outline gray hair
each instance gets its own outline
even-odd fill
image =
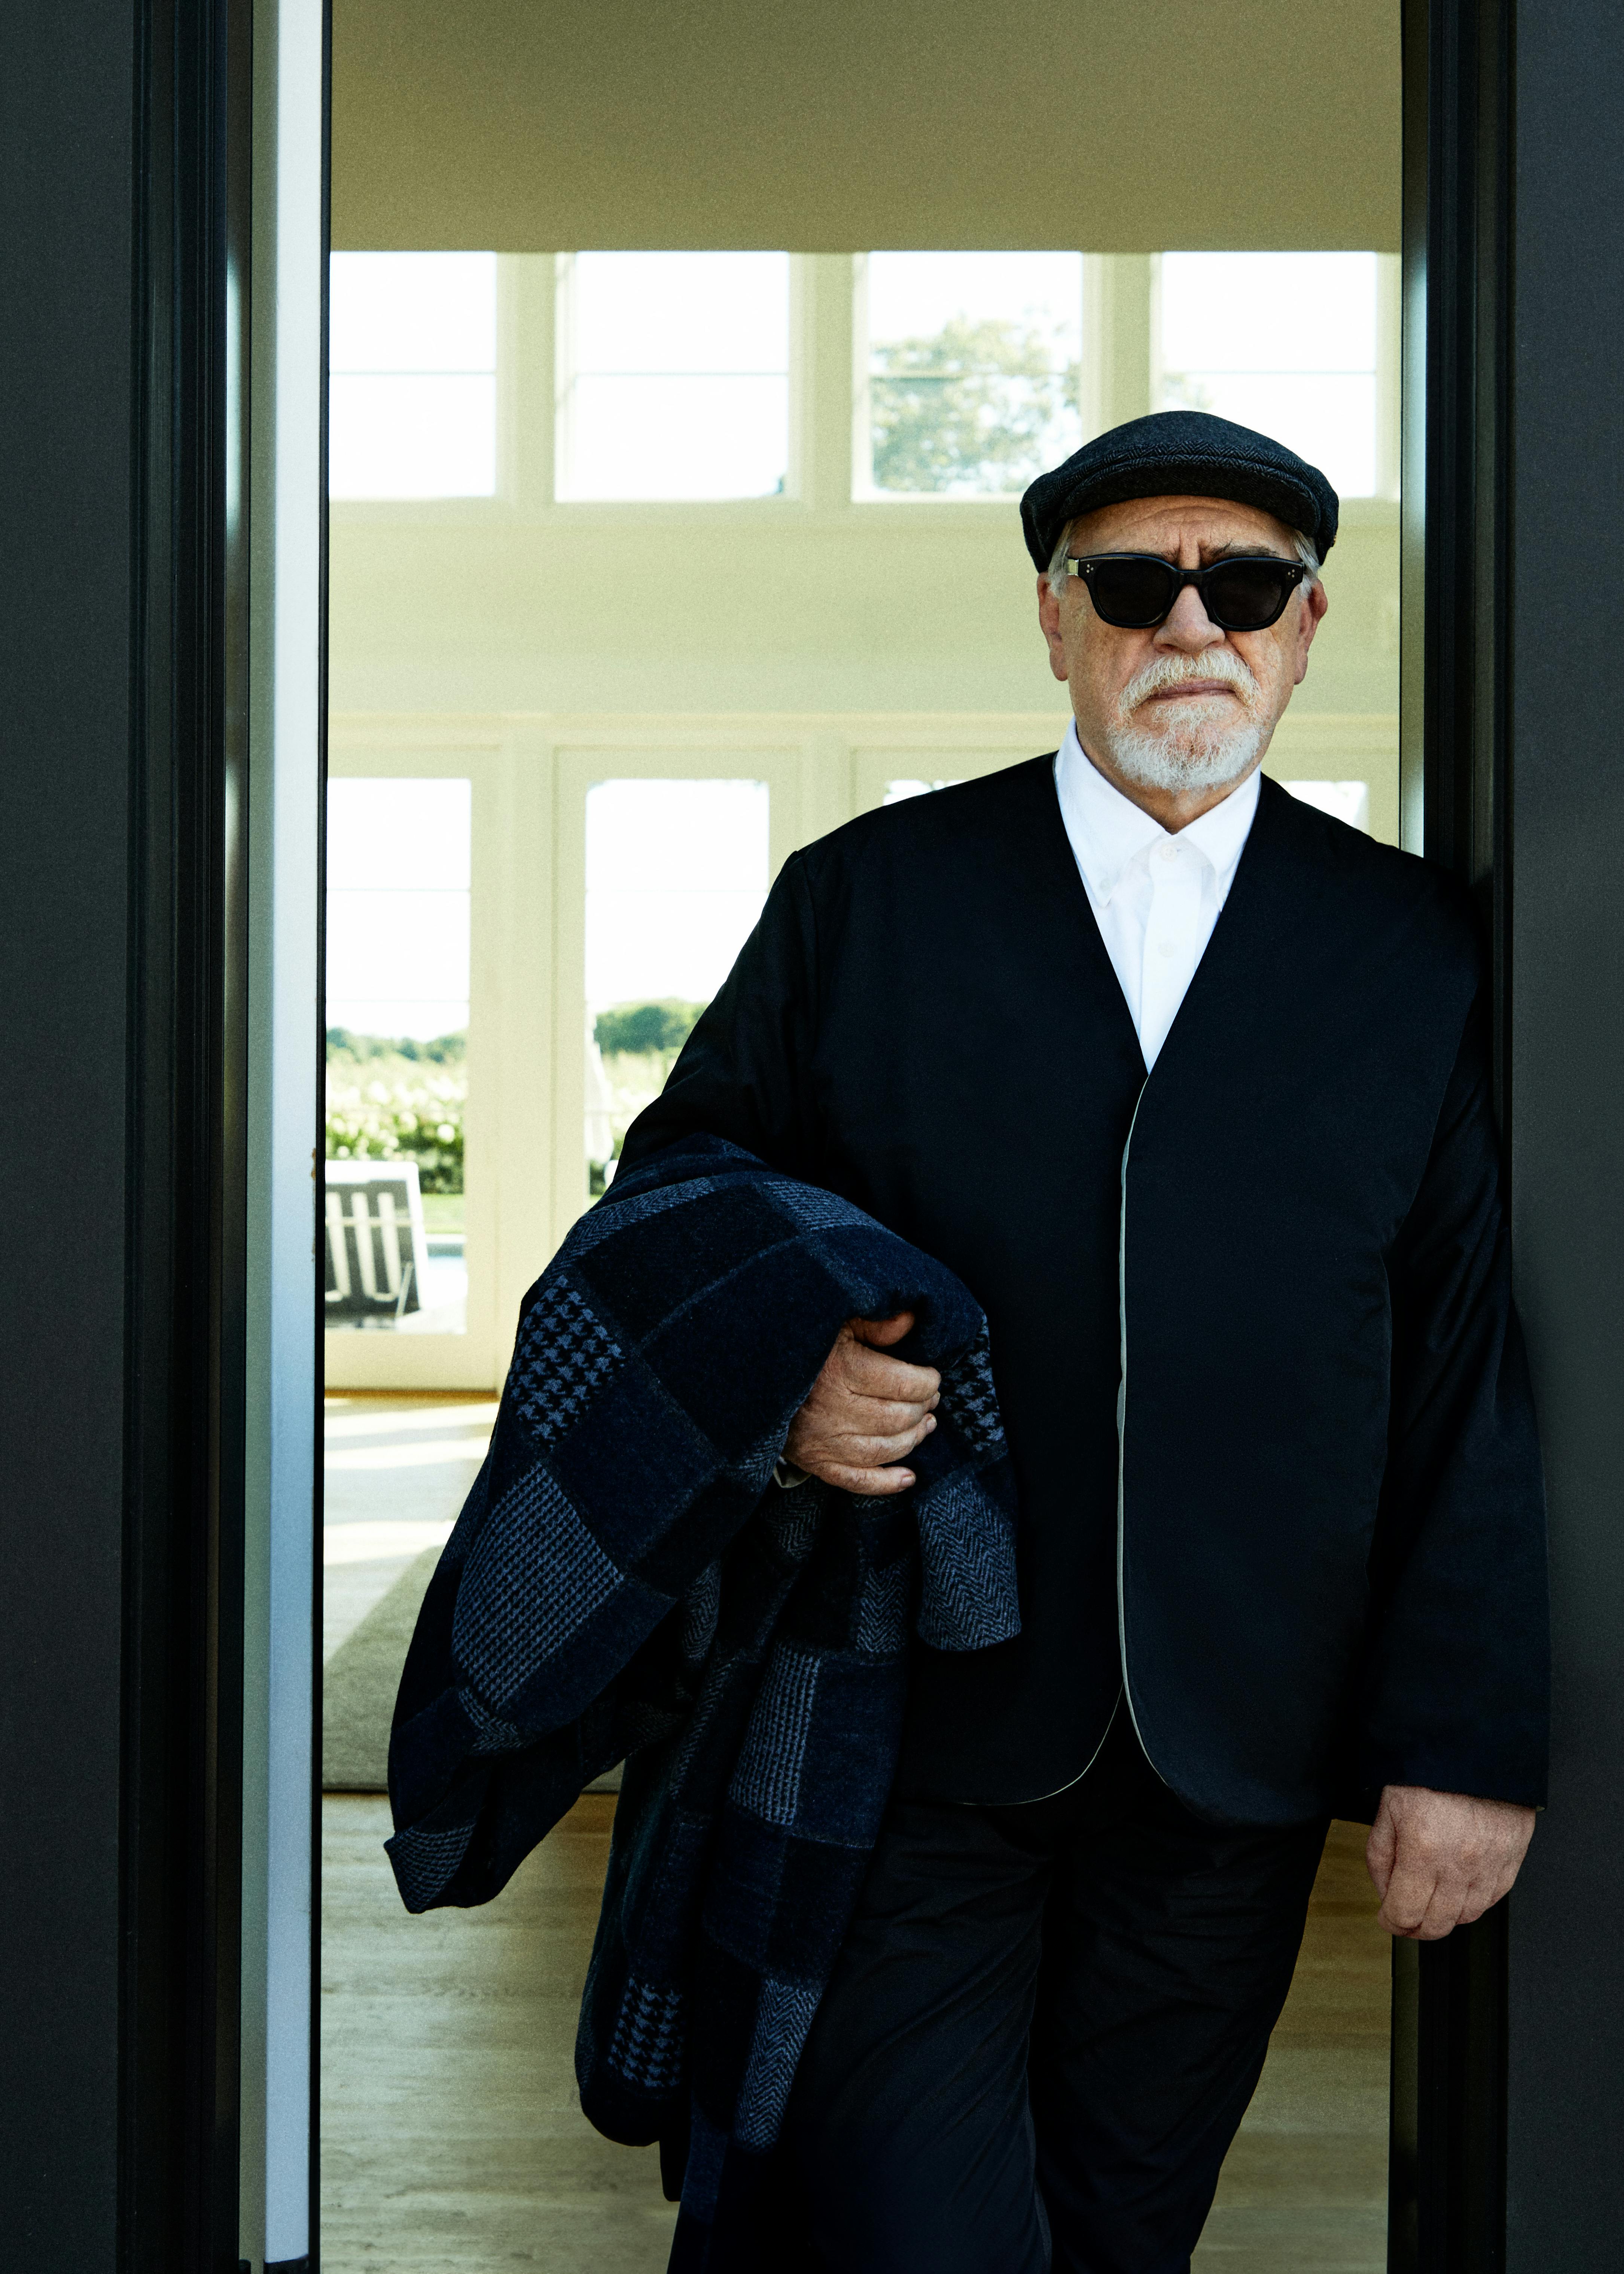
[[[1045,576],[1051,592],[1057,601],[1063,599],[1070,579],[1066,566],[1069,553],[1072,523],[1068,522],[1063,531],[1052,553]],[[1297,553],[1308,573],[1302,588],[1306,593],[1320,582],[1320,560],[1313,545],[1305,534],[1294,529],[1290,532]]]

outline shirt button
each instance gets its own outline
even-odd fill
[[[1164,862],[1169,862],[1176,857],[1177,848],[1173,843],[1162,843],[1157,849],[1159,858]]]
[[[1174,952],[1173,944],[1169,941],[1164,941],[1160,944],[1157,953],[1163,958],[1170,958]]]

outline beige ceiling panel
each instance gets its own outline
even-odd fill
[[[1119,252],[1181,247],[1399,247],[1399,0],[334,0],[333,222],[336,246],[544,251],[581,248],[774,247],[816,252],[890,247],[1062,247]]]

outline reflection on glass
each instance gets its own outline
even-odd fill
[[[769,796],[766,784],[756,780],[624,779],[594,784],[586,799],[586,1085],[584,1147],[590,1193],[604,1191],[630,1120],[658,1094],[688,1034],[726,975],[760,912],[769,882]]]
[[[350,778],[329,783],[327,839],[327,1316],[329,1329],[463,1333],[467,1302],[463,1158],[470,972],[471,791],[467,779]]]
[[[496,255],[486,252],[342,252],[330,257],[329,491],[337,500],[492,495],[496,486]]]
[[[560,258],[559,267],[560,378],[556,489],[568,501],[698,501],[766,496],[785,491],[789,464],[789,260],[781,252],[582,252]]]
[[[1342,496],[1373,494],[1376,488],[1378,273],[1375,252],[1167,252],[1160,259],[1158,409],[1191,408],[1208,411],[1273,435],[1318,465]]]
[[[867,373],[867,465],[859,469],[859,486],[876,493],[1000,496],[1019,493],[1036,474],[1075,451],[1082,440],[1079,404],[1083,278],[1082,257],[1071,252],[871,252],[861,267],[858,311]]]

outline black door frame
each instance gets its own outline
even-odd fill
[[[246,1013],[246,357],[251,0],[72,0],[9,18],[0,144],[8,226],[0,239],[0,414],[8,457],[3,576],[8,798],[0,976],[25,1111],[13,1115],[0,1473],[7,1583],[0,1593],[1,1817],[8,1828],[0,1916],[8,2048],[0,2095],[6,2178],[0,2267],[211,2274],[237,2267]]]
[[[237,2266],[241,1908],[247,1061],[248,308],[251,192],[252,0],[154,0],[138,13],[135,248],[121,2195],[121,2265],[148,2274]]]
[[[1403,745],[1408,788],[1422,787],[1424,852],[1470,885],[1492,945],[1496,1106],[1509,1162],[1512,1111],[1508,680],[1511,273],[1513,0],[1403,0],[1404,451],[1402,473]],[[1492,2274],[1505,2264],[1507,2095],[1508,1903],[1432,1946],[1395,1941],[1388,2262],[1393,2274]]]
[[[0,247],[0,330],[27,346],[4,360],[3,403],[33,550],[33,585],[10,583],[10,621],[28,633],[9,666],[11,720],[61,794],[12,801],[9,857],[21,883],[0,908],[9,1000],[46,996],[76,1021],[122,990],[123,1013],[85,1045],[91,1084],[122,1099],[121,1173],[93,1195],[116,1264],[89,1285],[37,1269],[0,1374],[13,1415],[0,1456],[0,1504],[25,1512],[0,1616],[0,1681],[20,1822],[41,1783],[58,1783],[97,1838],[60,1849],[73,1900],[36,1870],[0,1886],[0,1945],[14,2054],[0,2081],[0,2133],[26,2152],[0,2240],[0,2270],[222,2274],[237,2255],[245,1195],[245,498],[252,0],[71,0],[15,17],[7,42],[14,132],[1,139],[27,225]],[[1550,425],[1556,363],[1516,335],[1513,248],[1562,216],[1518,200],[1514,64],[1540,93],[1538,156],[1563,132],[1553,89],[1618,44],[1601,0],[1404,0],[1406,421],[1406,749],[1425,772],[1425,849],[1478,887],[1495,943],[1500,1103],[1508,1154],[1545,1175],[1552,1111],[1513,1081],[1514,784],[1511,666],[1534,635],[1511,582],[1519,421]],[[1395,1953],[1392,2266],[1425,2274],[1485,2274],[1507,2263],[1507,2174],[1565,2057],[1515,1987],[1545,1962],[1516,1923],[1559,1916],[1536,1871],[1529,1894],[1444,1946]],[[52,1233],[85,1205],[86,1148],[68,1161],[51,1123],[17,1138],[13,1168]],[[117,1578],[39,1658],[39,1608],[83,1585],[87,1540]],[[1592,86],[1570,79],[1580,153],[1568,170],[1602,184],[1605,119]],[[65,922],[41,879],[91,855],[111,885]],[[87,1407],[63,1387],[78,1353],[97,1409],[123,1416],[109,1451],[73,1442]],[[66,2011],[62,1993],[101,1935],[117,1995]],[[1600,1427],[1566,1412],[1563,1463],[1606,1480]],[[1561,2210],[1562,2268],[1604,2263],[1586,2251],[1579,2195]],[[89,312],[63,319],[44,285],[54,263],[82,281]],[[1620,300],[1615,226],[1594,257],[1594,284]],[[102,693],[72,716],[71,693],[92,681],[128,690],[120,719]],[[94,443],[106,476],[76,489],[72,475]],[[1540,2215],[1519,2197],[1524,2250]],[[1590,311],[1614,345],[1620,320]],[[1593,1322],[1566,1315],[1568,1344]]]

